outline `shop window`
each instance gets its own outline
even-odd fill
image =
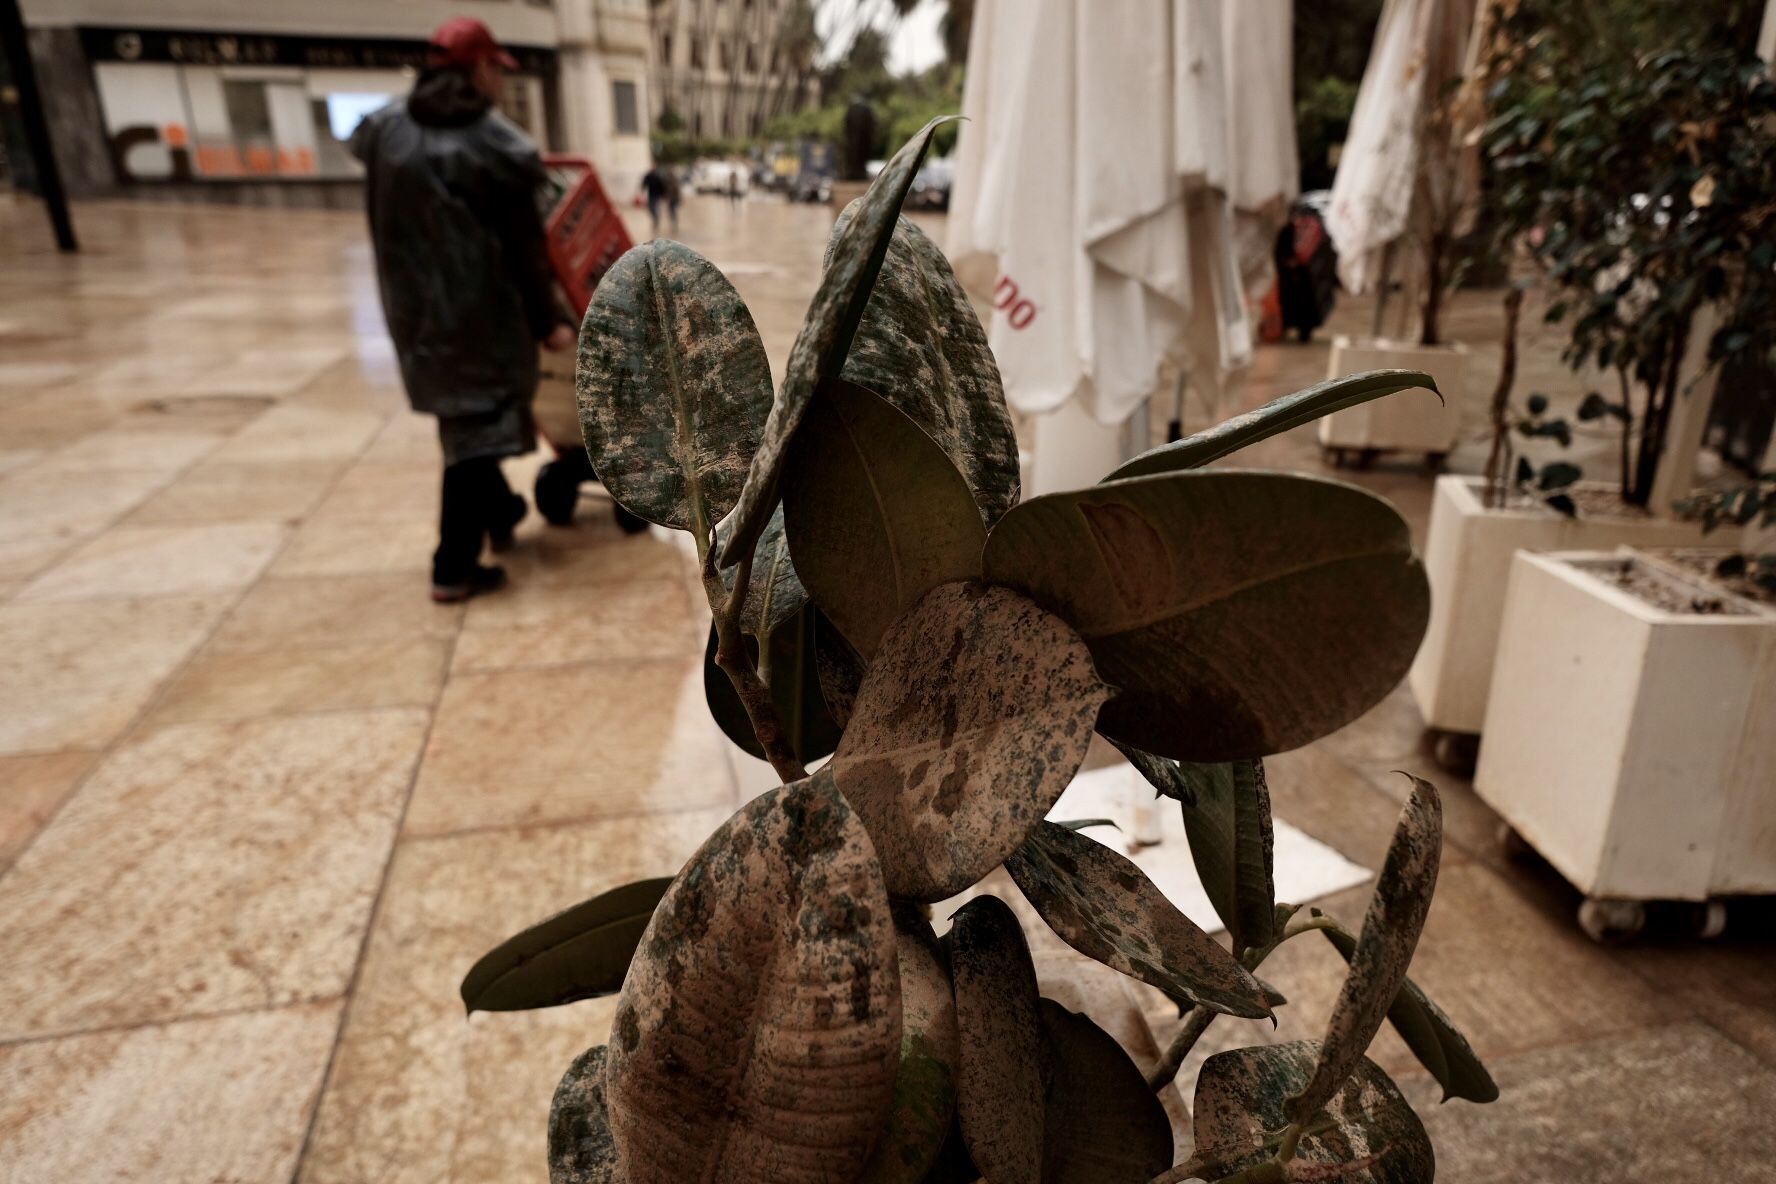
[[[612,83],[613,106],[615,131],[619,135],[640,135],[640,126],[636,85],[633,81],[618,80]]]

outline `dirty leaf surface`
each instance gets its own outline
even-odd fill
[[[844,380],[823,380],[792,443],[783,484],[783,516],[803,582],[821,608],[860,655],[870,659],[889,625],[933,587],[954,581],[979,579],[985,532],[966,483],[939,445],[916,423],[873,392]]]
[[[1202,1067],[1193,1104],[1194,1157],[1205,1164],[1203,1179],[1215,1179],[1271,1157],[1287,1121],[1283,1112],[1283,1099],[1304,1087],[1322,1053],[1317,1041],[1235,1049],[1209,1058]],[[1359,1058],[1349,1079],[1328,1099],[1324,1115],[1313,1118],[1290,1165],[1301,1173],[1317,1167],[1322,1172],[1307,1178],[1336,1180],[1343,1184],[1432,1184],[1435,1158],[1423,1125],[1383,1070],[1365,1058]]]
[[[1044,997],[1040,1002],[1049,1087],[1045,1107],[1043,1184],[1143,1184],[1171,1165],[1174,1145],[1170,1122],[1162,1103],[1117,1041],[1086,1017]]]
[[[610,1132],[605,1094],[606,1046],[597,1046],[584,1053],[573,1062],[556,1089],[550,1111],[548,1129],[550,1184],[621,1184],[615,1145]]]
[[[738,499],[772,404],[772,381],[764,346],[747,307],[719,269],[687,246],[658,238],[628,251],[601,279],[581,326],[577,385],[581,422],[588,451],[603,484],[630,511],[662,525],[705,533]]]
[[[941,248],[903,216],[896,221],[885,259],[844,367],[842,377],[877,392],[919,424],[938,443],[964,477],[986,526],[990,526],[1017,501],[1020,486],[1017,446],[998,371],[983,327]],[[859,207],[860,198],[849,205],[836,220],[828,248],[828,261]]]
[[[761,641],[797,613],[808,602],[808,594],[797,573],[790,552],[781,504],[768,521],[756,547],[747,596],[741,618],[742,631]],[[721,570],[724,585],[731,593],[737,569]],[[726,541],[718,537],[718,546]]]
[[[803,609],[778,626],[764,643],[770,648],[770,692],[793,751],[803,765],[833,753],[841,730],[828,709],[819,683],[816,665],[814,607],[806,604]],[[704,686],[709,713],[724,733],[738,748],[759,759],[766,759],[744,705],[727,674],[714,663],[718,640],[712,623],[704,655]]]
[[[1137,478],[1034,499],[1014,507],[991,531],[985,553],[986,580],[1022,591],[1073,625],[1089,645],[1101,676],[1119,690],[1098,721],[1104,735],[1154,754],[1205,762],[1259,757],[1300,746],[1349,722],[1394,689],[1411,662],[1428,618],[1429,590],[1405,523],[1386,501],[1354,486],[1303,476],[1229,470],[1206,470]]]
[[[1177,767],[1180,775],[1191,785],[1194,802],[1182,805],[1188,846],[1206,893],[1229,932],[1235,952],[1270,943],[1275,915],[1274,883],[1273,818],[1262,762],[1251,760],[1204,765],[1185,762]]]
[[[1060,825],[1043,821],[1005,864],[1008,872],[1045,921],[1068,945],[1104,964],[1169,993],[1224,1013],[1249,1017],[1269,1017],[1260,986],[1237,960],[1178,910],[1134,864],[1102,844]]]
[[[1011,908],[994,896],[985,895],[969,900],[955,915],[947,940],[954,985],[959,1036],[958,1118],[970,1158],[989,1184],[1029,1184],[1042,1179],[1046,1092],[1038,985],[1025,939]]]
[[[899,959],[903,1028],[899,1070],[895,1081],[893,1110],[860,1179],[865,1184],[920,1184],[936,1162],[954,1121],[958,1057],[958,1026],[947,960],[923,911],[910,901],[895,901],[892,910]]]
[[[521,1010],[554,1006],[618,992],[642,934],[672,879],[668,877],[644,880],[610,890],[520,932],[480,958],[464,978],[459,991],[468,1012]]]
[[[831,257],[790,354],[783,379],[739,499],[725,524],[730,541],[720,556],[721,566],[732,566],[753,547],[775,507],[788,446],[798,428],[819,380],[841,374],[887,251],[900,208],[928,148],[933,131],[949,118],[933,119],[893,155],[864,194],[850,223],[831,249]]]
[[[867,670],[867,663],[857,654],[829,620],[816,608],[815,652],[819,686],[829,711],[841,729],[848,725],[863,678]]]
[[[1413,777],[1414,789],[1403,808],[1350,960],[1349,971],[1333,1009],[1315,1072],[1299,1093],[1287,1099],[1286,1115],[1296,1122],[1317,1112],[1359,1063],[1401,989],[1431,902],[1440,863],[1441,837],[1441,806],[1438,792],[1430,782]]]
[[[622,992],[612,1030],[607,1077],[611,1126],[629,1184],[674,1184],[686,1180],[803,1184],[854,1181],[889,1112],[902,1043],[898,961],[888,901],[868,835],[827,777],[817,776],[767,793],[743,807],[711,836],[675,879],[644,936]]]
[[[1065,623],[1011,590],[957,582],[933,590],[889,629],[860,689],[848,726],[829,767],[872,836],[891,894],[925,902],[940,901],[969,887],[1005,859],[1049,810],[1085,758],[1094,720],[1106,694],[1084,645]]]

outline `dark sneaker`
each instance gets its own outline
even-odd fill
[[[521,494],[513,494],[511,510],[507,520],[489,530],[489,543],[491,550],[497,553],[505,553],[511,550],[514,544],[514,533],[517,526],[522,522],[528,511],[528,506]]]
[[[434,602],[444,604],[461,602],[481,594],[497,590],[506,584],[506,574],[503,568],[498,566],[478,565],[466,581],[458,583],[433,583],[430,596]]]

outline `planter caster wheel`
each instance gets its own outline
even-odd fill
[[[1374,448],[1364,448],[1357,453],[1355,468],[1360,471],[1367,471],[1373,468],[1381,455],[1381,450]]]
[[[1598,944],[1611,945],[1622,944],[1632,940],[1642,932],[1646,923],[1646,910],[1644,902],[1609,898],[1587,898],[1578,909],[1578,921],[1585,934]]]
[[[1322,447],[1321,451],[1323,460],[1335,468],[1341,469],[1347,466],[1347,453],[1345,449],[1328,447]]]
[[[1472,733],[1442,731],[1433,731],[1432,746],[1432,759],[1443,772],[1471,779],[1476,768],[1480,737]]]
[[[1448,457],[1448,452],[1432,452],[1425,455],[1425,466],[1427,471],[1434,475],[1442,472],[1446,465]]]
[[[1726,903],[1718,900],[1709,900],[1700,906],[1695,917],[1695,936],[1702,940],[1713,940],[1722,936],[1726,929],[1728,918]]]
[[[1534,858],[1535,854],[1534,848],[1509,823],[1500,821],[1495,836],[1498,849],[1505,859],[1514,863],[1526,862]]]

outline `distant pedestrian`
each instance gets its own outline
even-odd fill
[[[575,335],[556,300],[536,194],[546,179],[535,145],[491,106],[514,62],[480,21],[456,17],[433,34],[425,67],[408,96],[366,117],[351,138],[351,151],[366,165],[366,201],[385,317],[413,409],[437,416],[444,461],[439,543],[432,564],[432,599],[449,603],[499,588],[506,578],[502,568],[479,563],[484,540],[497,552],[508,548],[527,505],[507,484],[499,461],[534,449],[536,437],[531,405],[538,384],[538,343],[558,351],[572,345]]]
[[[677,170],[669,168],[664,171],[665,198],[669,211],[672,233],[677,235],[679,224],[679,211],[682,193],[681,183]]]
[[[1293,328],[1302,343],[1310,341],[1314,331],[1330,316],[1335,299],[1336,281],[1336,256],[1318,212],[1306,205],[1297,205],[1279,231],[1273,247],[1284,332]]]
[[[657,237],[660,230],[660,211],[662,203],[667,201],[669,196],[668,175],[656,162],[643,176],[641,184],[651,221],[653,234]],[[673,207],[674,224],[676,224],[676,203]]]

